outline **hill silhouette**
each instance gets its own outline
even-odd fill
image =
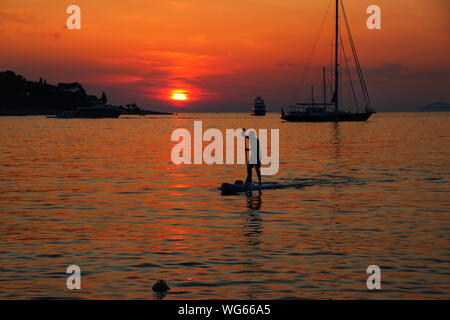
[[[435,103],[428,104],[420,108],[419,111],[424,112],[435,112],[442,111],[440,112],[446,111],[450,111],[450,105],[449,103],[439,102],[433,102]]]
[[[106,95],[103,91],[101,99],[94,95],[88,95],[82,85],[78,82],[68,83],[59,83],[56,85],[48,84],[46,80],[42,78],[37,82],[28,80],[12,71],[0,72],[0,115],[56,115],[69,110],[73,110],[78,107],[82,107],[107,104],[107,99]],[[135,103],[124,106],[115,106],[120,110],[122,114],[167,114],[160,112],[152,111],[141,109]]]

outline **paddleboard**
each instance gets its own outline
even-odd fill
[[[264,183],[260,185],[256,184],[247,185],[243,184],[222,183],[221,187],[219,189],[223,192],[235,193],[240,192],[244,192],[248,190],[258,190],[271,189],[284,188],[285,186],[278,183]]]

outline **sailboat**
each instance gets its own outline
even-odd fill
[[[325,67],[323,67],[323,101],[317,103],[314,98],[314,88],[312,88],[312,97],[311,102],[297,102],[287,113],[281,108],[281,119],[293,122],[328,122],[351,121],[367,121],[375,111],[372,106],[369,96],[350,30],[344,7],[342,0],[336,0],[335,12],[334,59],[334,89],[331,100],[327,102],[326,77]],[[347,72],[349,77],[354,100],[357,108],[356,112],[344,111],[340,100],[341,96],[340,91],[340,69],[339,60],[340,56],[339,51],[339,39],[343,40],[340,35],[339,24],[339,2],[341,5],[342,11],[352,52],[361,88],[364,101],[364,111],[360,112],[354,85],[351,78],[346,55],[342,44],[343,54],[347,68]]]

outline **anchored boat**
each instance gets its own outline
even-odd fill
[[[253,115],[256,116],[264,116],[266,113],[267,112],[265,104],[263,98],[260,96],[259,96],[255,98],[253,106]]]
[[[323,100],[317,103],[314,98],[314,87],[312,87],[312,97],[311,102],[297,102],[287,113],[281,108],[281,119],[293,122],[327,122],[350,121],[367,121],[375,111],[372,106],[364,78],[356,51],[342,0],[336,0],[335,13],[334,40],[334,87],[332,88],[330,82],[328,87],[334,91],[329,102],[327,99],[327,78],[325,66],[323,69]],[[339,28],[339,7],[342,7],[342,12],[351,49],[362,95],[364,106],[364,111],[360,111],[361,104],[358,100],[357,94],[355,89],[343,43],[344,40],[341,35]],[[356,111],[344,111],[341,99],[341,84],[340,66],[339,62],[343,57],[349,79],[348,83],[351,89],[352,97],[356,107]]]

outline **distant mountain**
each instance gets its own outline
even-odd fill
[[[435,103],[428,104],[420,108],[419,111],[424,112],[437,112],[450,111],[450,105],[449,103],[439,102],[433,102]]]
[[[82,85],[76,82],[70,83],[59,83],[56,85],[47,84],[46,80],[42,78],[37,82],[27,80],[20,75],[16,75],[13,71],[0,72],[0,115],[55,115],[60,114],[65,111],[73,110],[78,107],[82,107],[98,105],[104,105],[108,102],[106,95],[103,91],[101,99],[94,95],[88,95]],[[126,106],[115,106],[120,110],[122,114],[165,114],[160,112],[144,110],[140,108],[133,103]]]

